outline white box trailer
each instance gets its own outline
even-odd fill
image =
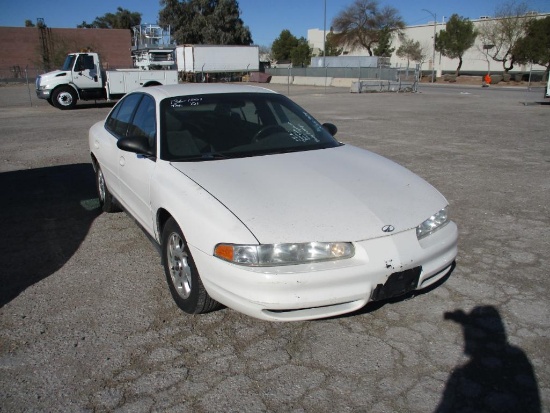
[[[219,73],[259,71],[259,46],[253,46],[213,45],[184,45],[176,47],[176,53],[177,67],[179,72],[190,73]]]

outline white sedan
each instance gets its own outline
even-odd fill
[[[457,254],[457,227],[449,218],[448,202],[436,189],[415,174],[389,160],[368,151],[340,143],[334,138],[337,128],[328,123],[322,125],[302,108],[284,96],[263,88],[249,86],[190,84],[144,88],[127,95],[117,103],[106,119],[93,125],[89,132],[89,143],[102,209],[107,212],[123,209],[133,217],[160,248],[166,279],[175,302],[186,313],[203,313],[217,309],[221,304],[259,319],[280,321],[303,320],[333,316],[358,310],[368,302],[395,297],[430,286],[450,272]]]

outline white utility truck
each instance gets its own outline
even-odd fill
[[[176,70],[149,70],[131,69],[103,70],[99,57],[97,53],[69,53],[66,58],[62,68],[39,76],[36,80],[36,91],[38,98],[45,99],[54,106],[60,109],[70,109],[74,108],[78,100],[118,99],[127,93],[143,86],[178,84],[178,75]]]

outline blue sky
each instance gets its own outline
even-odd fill
[[[326,29],[330,29],[330,23],[340,10],[351,4],[353,0],[238,0],[241,11],[241,18],[251,31],[254,44],[269,46],[282,30],[287,29],[297,37],[307,37],[307,30],[314,28],[323,29],[324,21],[324,6],[326,1]],[[119,6],[134,12],[142,13],[142,23],[156,23],[160,7],[159,0],[96,0],[90,1],[68,0],[26,0],[22,3],[11,0],[0,0],[0,26],[22,27],[27,19],[36,22],[36,18],[44,18],[46,25],[52,28],[74,28],[83,21],[91,22],[97,17],[109,12],[114,13]],[[380,0],[380,6],[388,5],[398,9],[407,25],[418,25],[433,21],[433,17],[425,9],[436,15],[438,22],[454,13],[473,19],[487,15],[494,15],[495,8],[507,0]],[[550,0],[524,0],[533,11],[550,12]]]

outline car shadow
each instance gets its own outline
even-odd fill
[[[79,247],[86,235],[92,222],[100,213],[99,204],[95,190],[95,176],[91,164],[73,164],[34,169],[0,173],[0,187],[3,193],[2,210],[0,217],[2,228],[0,239],[0,309],[29,287],[46,278],[62,267],[72,256]]]
[[[492,306],[477,306],[469,313],[459,310],[444,313],[444,319],[453,321],[462,326],[464,335],[464,353],[470,358],[466,363],[453,369],[446,384],[442,399],[434,413],[471,412],[487,412],[504,413],[508,412],[541,413],[541,403],[537,381],[532,364],[522,349],[508,343],[504,324],[497,309]]]

